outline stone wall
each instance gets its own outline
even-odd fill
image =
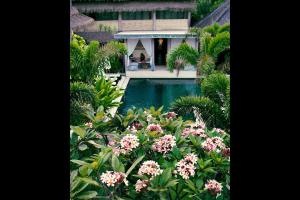
[[[148,30],[152,30],[153,28],[153,21],[151,20],[122,20],[121,25],[121,31],[134,31],[141,30],[139,31]]]
[[[156,30],[187,30],[188,28],[188,20],[186,19],[170,19],[158,20],[157,18],[156,23]]]

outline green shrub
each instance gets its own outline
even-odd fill
[[[199,71],[199,75],[206,76],[210,75],[215,69],[215,63],[212,57],[207,54],[204,54],[198,61],[197,66],[199,70],[197,71]]]
[[[99,42],[97,41],[91,41],[90,44],[83,48],[79,46],[77,41],[72,40],[70,44],[70,70],[71,80],[74,81],[79,81],[87,83],[92,84],[92,83],[97,75],[99,75],[101,54],[100,56],[99,51]]]
[[[118,86],[113,85],[114,83],[108,79],[107,81],[104,77],[101,77],[97,79],[95,83],[96,97],[96,102],[97,106],[103,106],[105,110],[109,110],[108,109],[113,107],[117,107],[121,105],[121,102],[114,102],[116,101],[114,100],[123,95],[124,91],[118,88],[116,87]]]
[[[223,33],[218,33],[210,42],[208,47],[208,51],[207,53],[213,57],[215,59],[217,58],[219,54],[225,50],[230,48],[230,33],[228,32],[221,32]]]
[[[212,24],[214,25],[204,27],[203,30],[205,32],[210,33],[212,37],[214,37],[218,34],[224,32],[230,32],[230,24],[228,23],[222,24],[224,25],[220,25],[217,23]]]
[[[225,75],[226,74],[220,73],[213,73],[204,79],[201,84],[201,89],[203,93],[204,96],[208,97],[213,101],[217,103],[218,105],[222,106],[224,103],[225,98],[226,94],[227,91],[230,86],[230,78]]]
[[[70,124],[73,125],[78,125],[83,123],[87,121],[87,117],[84,115],[85,111],[85,107],[90,104],[93,107],[97,106],[96,105],[95,98],[96,100],[96,92],[94,88],[94,87],[82,82],[74,82],[70,84]]]
[[[195,65],[197,64],[197,60],[199,56],[199,52],[189,45],[187,43],[183,42],[176,48],[171,51],[167,56],[167,61],[168,71],[169,69],[172,73],[174,69],[178,69],[183,67],[187,64]],[[177,64],[180,63],[181,63],[182,64]]]
[[[194,107],[198,108],[201,114],[201,116],[209,128],[218,127],[223,129],[227,129],[227,122],[223,113],[220,109],[220,105],[219,107],[215,102],[206,97],[188,96],[184,96],[186,97],[181,97],[175,100],[171,105],[170,110],[171,110],[183,116],[189,115],[194,112],[193,111],[193,107]]]

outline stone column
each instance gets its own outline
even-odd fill
[[[122,14],[120,11],[118,14],[118,31],[122,31]]]
[[[188,27],[190,27],[191,23],[191,12],[189,10],[188,15],[188,21],[187,19],[188,23]]]
[[[156,11],[152,11],[152,17],[153,25],[152,29],[155,30],[156,30]]]

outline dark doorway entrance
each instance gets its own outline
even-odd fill
[[[167,46],[167,39],[165,38],[155,38],[154,41],[154,45],[155,49],[154,47],[155,61],[155,65],[166,65]]]

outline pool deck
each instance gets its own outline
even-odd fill
[[[121,89],[125,90],[129,82],[130,78],[131,77],[122,76],[120,81],[118,82],[117,87]],[[112,117],[114,117],[117,111],[118,107],[114,107],[110,109],[109,108],[109,113],[110,113]],[[122,99],[123,95],[114,100],[114,102],[120,102]]]
[[[156,70],[154,71],[149,70],[151,69],[140,69],[136,71],[126,71],[126,77],[133,78],[180,78],[199,78],[196,73],[196,71],[187,71],[181,70],[179,71],[179,75],[178,77],[176,76],[177,72],[175,69],[172,73],[165,68],[167,67],[156,67]]]

